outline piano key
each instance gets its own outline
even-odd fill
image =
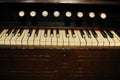
[[[115,43],[115,46],[120,46],[120,37],[114,32],[116,31],[112,31],[110,32],[114,35],[113,39]]]
[[[25,29],[20,29],[18,33],[18,37],[20,37],[24,30]]]
[[[89,38],[86,31],[85,30],[83,31],[85,35],[85,39],[87,44],[87,46],[92,46],[92,43],[91,38]]]
[[[120,38],[120,32],[118,30],[114,30],[114,31]]]
[[[75,42],[73,41],[75,41],[72,35],[72,30],[68,30],[69,36],[68,41],[69,39],[69,45],[68,45],[70,48],[74,47],[73,48],[75,47]]]
[[[104,43],[104,46],[110,46],[110,44],[109,40],[105,37],[104,38],[100,31],[98,31],[97,34],[101,36],[100,37],[103,39]],[[106,34],[106,36],[107,36],[107,35]]]
[[[88,37],[91,38],[91,35],[88,29],[86,29],[85,32],[86,32]]]
[[[85,35],[82,29],[80,29],[80,33],[83,39],[84,37],[85,39]]]
[[[35,33],[35,37],[37,37],[39,32],[39,29],[36,29]]]
[[[16,46],[16,41],[18,37],[18,33],[20,29],[18,29],[18,30],[14,36],[13,35],[10,41],[10,44],[12,48],[15,48]]]
[[[53,37],[53,29],[51,29],[50,32],[50,36]]]
[[[59,37],[60,36],[59,33],[59,29],[56,29],[56,36]]]
[[[2,33],[4,29],[0,29],[0,35]]]
[[[12,31],[12,29],[10,29],[6,32],[6,36],[9,36]]]
[[[47,31],[43,29],[39,30],[41,31],[41,35],[40,42],[40,48],[45,48],[46,43],[46,39],[47,35],[45,37],[45,31]]]
[[[20,29],[18,33],[18,36],[20,33],[20,37],[19,35],[16,41],[16,44],[17,48],[21,48],[23,44],[23,40],[22,42],[24,35],[25,35],[27,30],[23,30],[22,28],[22,30]],[[23,32],[20,32],[21,31]]]
[[[58,42],[57,43],[57,44],[59,48],[63,48],[64,43],[63,40],[64,39],[63,36],[63,31],[61,30],[59,30],[59,37],[57,37]]]
[[[68,29],[65,29],[65,34],[68,39],[69,37]]]
[[[35,30],[32,30],[31,36],[28,38],[28,48],[30,48],[30,49],[34,47],[34,40]]]
[[[105,31],[111,39],[112,37],[113,39],[113,34],[109,31],[111,30],[107,30]]]
[[[98,42],[97,39],[92,35],[92,31],[89,31],[91,35],[92,46],[98,46]],[[97,33],[95,32],[95,33]],[[96,34],[96,35],[98,35]]]
[[[63,42],[64,48],[68,48],[69,43],[68,39],[69,41],[68,36],[65,36],[69,34],[68,31],[69,30],[61,30],[63,37]]]
[[[27,48],[28,43],[28,39],[29,37],[28,36],[29,32],[28,34],[29,30],[28,29],[24,30],[27,32],[25,33],[23,38],[22,41],[22,46],[23,48]]]
[[[71,29],[73,39],[74,38],[76,37],[75,34],[74,29]]]
[[[98,42],[98,46],[104,46],[104,41],[100,34],[102,34],[97,30],[95,31],[98,37],[96,38]]]
[[[4,31],[0,34],[0,44],[3,48],[5,44],[4,41],[6,38],[6,32],[9,30],[4,29],[6,30],[2,30]]]
[[[57,40],[58,42],[57,37],[56,35],[57,35],[56,31],[57,33],[56,29],[53,29],[53,33],[54,33],[51,41],[52,43],[52,48],[57,48],[57,42],[58,44]]]
[[[47,34],[48,36],[46,38],[45,44],[46,42],[45,48],[51,48],[51,41],[52,43],[51,39],[52,39],[50,35],[50,29],[47,30]]]
[[[18,29],[14,29],[13,33],[12,31],[12,36],[15,36],[16,32],[17,34]]]
[[[8,32],[9,35],[5,38],[4,42],[6,47],[10,47],[10,41],[12,37],[12,32],[15,30],[12,30],[10,34]]]
[[[100,30],[100,32],[104,38],[107,38],[107,34],[103,31],[105,30]]]
[[[76,30],[75,33],[77,33],[77,34],[79,38],[81,48],[82,47],[86,46],[87,42],[86,42],[85,38],[83,38],[80,32],[80,30]],[[85,36],[84,35],[84,37],[85,37]]]
[[[75,48],[79,48],[80,46],[80,42],[77,32],[79,30],[74,30],[75,35],[74,42]]]
[[[94,32],[96,31],[92,29],[91,31],[92,33],[90,34],[93,34],[94,38],[97,38],[98,37],[96,32]]]
[[[30,37],[32,33],[33,30],[31,29],[29,29],[27,36]]]
[[[47,37],[47,29],[45,29],[44,33],[44,37]]]

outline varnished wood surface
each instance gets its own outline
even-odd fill
[[[0,79],[3,80],[116,80],[118,76],[119,78],[120,68],[120,53],[119,55],[120,49],[78,49],[77,50],[73,49],[0,49]]]

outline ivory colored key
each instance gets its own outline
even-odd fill
[[[115,42],[115,46],[120,46],[120,37],[113,31],[110,32],[114,35],[113,39]]]
[[[28,42],[28,38],[29,40],[28,34],[29,30],[25,30],[26,32],[22,40],[22,44],[23,48],[27,48]]]
[[[42,31],[40,30],[39,29],[38,36],[35,36],[34,41],[34,48],[40,48],[40,44],[41,36]]]
[[[57,37],[58,43],[57,41],[58,48],[63,48],[63,44],[64,46],[63,41],[63,36],[62,32],[64,31],[60,30],[59,31],[59,37]]]
[[[19,49],[22,45],[22,40],[26,32],[26,30],[23,30],[22,34],[19,36],[18,37],[16,41],[16,44]],[[19,32],[18,31],[18,33],[19,33]]]
[[[92,46],[98,46],[98,42],[96,38],[95,39],[91,31],[89,29],[89,31],[91,35]]]
[[[52,40],[52,48],[57,48],[57,40],[58,42],[57,38],[57,34],[55,29],[53,29],[53,36],[50,38],[52,38],[51,42]]]
[[[45,48],[51,48],[51,47],[52,42],[51,44],[52,40],[51,42],[52,37],[51,39],[50,29],[48,29],[47,32],[46,43]]]
[[[69,36],[68,41],[69,39],[69,47],[74,47],[75,45],[75,41],[72,35],[72,34],[71,30],[68,30]]]
[[[83,47],[87,45],[87,43],[85,39],[85,38],[82,37],[79,30],[77,30],[74,32],[78,34],[76,35],[78,35],[81,47]],[[84,37],[85,37],[85,36],[84,35]]]
[[[13,49],[16,45],[16,41],[18,37],[19,28],[18,30],[15,35],[14,35],[10,41],[11,46]]]
[[[46,42],[46,37],[44,35],[45,30],[43,29],[39,30],[41,31],[41,35],[40,42],[40,48],[45,48]]]
[[[28,48],[33,48],[34,40],[35,30],[33,30],[30,37],[28,39]]]
[[[66,35],[66,34],[65,30],[63,30],[61,31],[63,36],[63,40],[64,48],[68,48],[69,43],[69,39]]]
[[[5,29],[0,35],[0,45],[3,46],[5,45],[4,41],[6,37],[6,32],[9,31]]]
[[[109,42],[110,47],[111,46],[115,46],[115,43],[112,36],[111,38],[107,33],[106,31],[104,32],[107,34],[107,38]]]
[[[15,30],[12,30],[10,34],[5,38],[4,42],[6,47],[10,47],[10,41],[12,37],[12,32]]]
[[[80,41],[78,36],[77,33],[78,30],[74,30],[75,35],[74,42],[75,47],[80,47]]]
[[[98,46],[104,46],[104,42],[103,38],[98,34],[100,34],[99,31],[95,30],[97,31],[95,31],[97,35],[97,38],[96,38],[98,42]]]
[[[103,37],[101,33],[100,32],[99,30],[98,32],[97,32],[99,36],[103,39],[104,45],[105,46],[110,46],[109,43],[108,39]]]
[[[87,46],[92,46],[92,42],[91,38],[88,37],[86,31],[84,30],[85,37],[87,44]]]

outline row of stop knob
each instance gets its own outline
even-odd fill
[[[106,19],[107,15],[105,14],[107,13],[101,12],[99,15],[101,19]],[[35,11],[30,11],[29,15],[32,17],[35,17],[37,14],[37,12]],[[82,18],[84,17],[84,13],[82,12],[77,12],[76,16],[77,14],[77,17]],[[95,18],[96,14],[93,12],[89,12],[88,15],[90,18]],[[58,11],[54,11],[53,14],[54,17],[59,17],[60,16],[60,12]],[[18,15],[21,17],[24,17],[26,13],[24,12],[26,11],[19,11]],[[43,17],[47,17],[49,14],[49,12],[47,11],[42,11],[42,15]],[[72,17],[72,12],[68,11],[66,11],[65,14],[66,17]]]

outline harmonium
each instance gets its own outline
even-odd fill
[[[114,1],[110,0],[0,0],[0,80],[120,80],[120,22],[120,1],[118,0]]]

